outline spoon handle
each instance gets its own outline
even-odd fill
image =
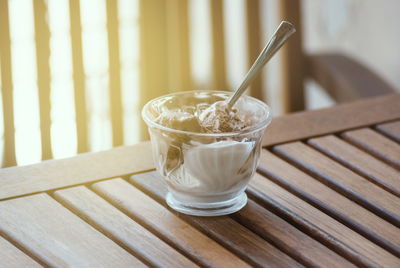
[[[228,104],[229,107],[232,107],[247,88],[254,78],[260,71],[263,66],[267,63],[280,48],[291,35],[296,32],[294,26],[290,23],[286,21],[282,21],[278,28],[275,32],[254,63],[246,75],[243,81],[232,97],[229,99]]]

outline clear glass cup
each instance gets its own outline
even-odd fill
[[[168,190],[166,200],[169,206],[175,210],[185,214],[201,216],[213,216],[230,214],[239,210],[247,203],[246,188],[257,167],[261,148],[263,134],[266,128],[271,121],[271,115],[270,108],[264,103],[257,99],[247,96],[242,96],[234,107],[252,115],[256,123],[242,131],[226,133],[204,133],[179,130],[167,127],[156,122],[163,109],[180,109],[184,111],[200,107],[205,104],[211,104],[217,101],[229,98],[232,93],[224,91],[186,91],[163,96],[150,101],[143,107],[142,116],[148,127],[151,139],[153,156],[157,170],[164,177]]]

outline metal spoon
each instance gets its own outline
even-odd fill
[[[260,54],[246,75],[243,81],[239,87],[228,101],[228,107],[232,107],[248,87],[255,77],[261,70],[262,68],[273,56],[281,47],[290,36],[296,32],[294,26],[290,23],[286,21],[282,21],[281,23]]]
[[[236,102],[245,91],[255,77],[261,70],[261,69],[272,57],[292,34],[296,31],[293,25],[289,22],[283,21],[279,26],[250,69],[239,87],[228,101],[217,101],[201,112],[198,118],[199,123],[201,127],[211,132],[219,130],[221,121],[230,111]]]

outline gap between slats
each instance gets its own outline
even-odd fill
[[[60,198],[55,195],[54,191],[48,193],[51,198],[52,196],[52,198],[81,219],[85,222],[90,225],[105,236],[107,237],[115,243],[147,265],[151,265],[151,263],[138,253],[134,251],[116,238],[116,237],[109,233],[105,230],[98,224],[95,222],[90,220],[77,210],[74,209]],[[92,191],[93,193],[97,195],[98,194]],[[71,188],[73,187],[69,187],[67,188]],[[90,190],[90,189],[86,187],[86,188]]]
[[[311,237],[322,244],[334,251],[348,260],[354,263],[363,267],[373,267],[375,266],[371,261],[364,258],[357,252],[353,249],[349,247],[345,244],[337,240],[329,234],[304,220],[303,221],[299,220],[299,217],[277,203],[271,199],[255,190],[255,189],[251,187],[247,189],[248,196],[261,206],[282,218],[283,219],[298,229]]]
[[[400,257],[400,249],[390,242],[367,228],[355,222],[350,218],[346,216],[332,208],[328,205],[320,201],[309,194],[294,186],[284,180],[279,178],[262,167],[258,167],[257,171],[266,178],[296,196],[333,218],[341,223],[365,237],[376,244],[387,250],[396,256]],[[309,171],[300,167],[296,164],[280,156],[269,150],[273,154],[277,157],[302,171],[306,174],[313,176]],[[250,191],[250,194],[255,197],[256,200],[260,200],[254,192]],[[290,217],[290,214],[284,211],[280,211],[286,217]],[[307,230],[307,227],[304,228]]]
[[[73,184],[61,187],[57,187],[53,188],[43,191],[37,191],[31,192],[27,194],[17,195],[10,197],[0,199],[0,202],[9,200],[33,195],[41,193],[47,193],[55,191],[69,188],[79,186],[88,186],[95,183],[104,181],[115,178],[120,177],[124,178],[125,177],[129,177],[133,175],[138,174],[150,172],[156,170],[154,169],[149,169],[147,170],[143,170],[143,171],[126,174],[123,174],[113,177],[102,178],[102,179],[88,181],[83,183]]]
[[[146,254],[141,252],[144,246],[142,245],[135,249],[125,241],[124,241],[115,234],[113,234],[114,230],[106,230],[110,227],[105,226],[101,223],[90,219],[90,215],[85,215],[79,208],[75,208],[73,204],[68,204],[68,198],[63,197],[62,192],[60,195],[56,192],[52,192],[51,195],[54,199],[79,217],[84,221],[91,225],[100,232],[109,238],[117,244],[136,257],[147,265],[152,266],[157,266],[162,265],[161,262],[152,260],[152,254]],[[86,190],[108,204],[116,210],[135,222],[135,224],[138,224],[144,228],[143,226],[134,219],[120,210],[111,203],[106,200],[99,195],[94,191],[92,191],[89,187],[85,187]],[[171,250],[179,251],[172,247],[171,246]],[[153,233],[154,237],[161,239],[160,238]],[[168,266],[168,262],[163,264]],[[88,202],[92,202],[89,199]],[[172,246],[167,244],[165,245]],[[74,187],[70,188],[73,189]],[[180,256],[183,257],[184,255]],[[96,204],[96,202],[93,203]],[[146,234],[143,235],[146,236]]]
[[[148,230],[153,234],[170,246],[178,252],[182,254],[184,256],[188,258],[195,263],[199,265],[206,265],[200,261],[201,260],[195,258],[191,255],[175,245],[170,241],[167,239],[165,239],[163,235],[153,228],[137,217],[135,217],[120,207],[114,205],[116,204],[113,203],[108,201],[101,193],[94,190],[93,189],[93,188],[89,186],[89,189],[93,191],[96,194],[120,211],[133,220]]]
[[[364,151],[378,158],[392,166],[400,171],[400,145],[394,141],[384,136],[372,129],[368,128],[355,129],[357,130],[342,132],[341,137],[354,145]]]
[[[304,265],[313,267],[319,265],[312,260],[306,257],[307,254],[289,246],[283,241],[273,235],[268,235],[262,230],[262,239],[275,246],[275,247],[293,258]],[[144,192],[168,209],[171,210],[166,204],[164,198],[160,196],[161,192],[156,194],[150,191],[146,188],[147,186],[137,185],[137,183],[132,184]],[[228,216],[252,232],[255,230],[249,229],[249,225],[244,224],[249,213],[238,216],[241,212],[239,211],[238,213]],[[194,222],[192,217],[181,214],[183,219],[189,223],[194,225],[201,229],[201,227]],[[249,204],[252,208],[252,212],[255,208],[262,209],[259,207],[251,200],[249,200]],[[148,186],[152,186],[154,188],[160,188],[153,185],[155,183],[150,183]],[[267,209],[264,213],[270,213]],[[367,262],[362,262],[362,261],[358,263],[369,263]],[[261,235],[260,234],[256,232],[257,235]],[[371,265],[367,266],[368,267],[372,267]],[[132,183],[134,182],[131,180]]]
[[[227,242],[222,239],[217,237],[203,228],[201,226],[201,218],[183,215],[184,214],[179,214],[181,219],[185,220],[189,224],[190,224],[200,231],[204,233],[208,236],[236,254],[238,256],[249,263],[257,267],[261,265],[247,254],[231,246]],[[136,182],[134,183],[132,179],[127,181],[134,187],[139,189],[160,204],[162,204],[166,209],[175,212],[169,208],[166,204],[163,195],[165,195],[167,190],[165,188],[165,192],[159,192],[159,187],[157,187],[160,183],[153,184],[154,180],[147,180],[148,186],[152,186],[156,192],[151,192],[146,186],[140,185]],[[257,236],[259,239],[264,239],[255,234],[251,230],[244,226],[247,230]],[[200,223],[197,222],[198,219]]]
[[[2,237],[12,244],[14,246],[33,260],[39,264],[44,267],[50,267],[49,264],[48,264],[38,256],[31,252],[14,239],[9,236],[0,230],[0,237]]]
[[[396,120],[382,124],[372,126],[374,130],[375,130],[386,137],[398,143],[400,143],[400,122],[399,120]],[[388,125],[394,127],[394,126],[397,127],[396,130],[392,131],[391,129],[386,129],[387,124]]]
[[[275,149],[278,147],[274,147],[273,152],[293,165],[329,187],[364,207],[398,227],[400,227],[400,216],[394,213],[394,212],[383,207],[375,201],[371,201],[360,193],[357,193],[341,182],[338,182],[333,178],[311,167],[308,167],[307,163],[301,163],[301,161],[289,153],[285,152],[280,149]],[[304,143],[298,143],[299,145],[306,146],[303,148],[308,148],[313,149]],[[387,192],[389,196],[393,196],[393,198],[397,199],[397,197]],[[377,199],[380,203],[384,200]],[[336,161],[331,160],[336,164]],[[348,169],[345,166],[344,169]],[[351,170],[348,171],[352,172]]]
[[[220,245],[185,222],[178,215],[167,210],[161,205],[135,187],[131,185],[125,180],[119,178],[106,182],[98,183],[91,186],[97,193],[116,206],[152,232],[163,238],[164,236],[164,241],[169,241],[169,244],[174,244],[174,247],[179,248],[188,256],[197,263],[208,266],[226,264],[225,261],[231,265],[246,265],[243,261]],[[195,242],[196,245],[190,244]]]
[[[390,166],[371,155],[366,152],[359,149],[352,144],[347,141],[348,140],[341,139],[339,135],[330,135],[317,138],[308,139],[306,143],[310,146],[331,159],[356,173],[371,182],[385,190],[399,197],[400,197],[400,188],[396,187],[385,180],[385,178],[379,178],[382,176],[376,176],[368,171],[364,171],[360,166],[359,168],[360,162],[358,165],[347,160],[339,155],[335,153],[330,153],[330,148],[322,145],[318,144],[318,139],[323,138],[329,138],[331,137],[339,142],[347,145],[351,149],[356,152],[356,154],[360,153],[365,154],[365,158],[371,158],[369,159],[375,163],[370,163],[371,165],[378,164],[382,170],[385,166],[388,172],[390,170],[392,179],[397,176],[400,177],[400,172],[394,169]],[[398,173],[396,175],[393,173]]]
[[[96,264],[110,265],[112,262],[116,265],[128,264],[133,265],[143,264],[122,248],[94,229],[84,221],[82,221],[48,194],[40,194],[35,196],[30,196],[28,201],[27,198],[15,199],[1,204],[5,211],[6,215],[12,215],[12,211],[19,207],[32,208],[34,211],[25,211],[26,215],[20,214],[22,218],[26,217],[24,222],[17,216],[12,216],[9,221],[2,222],[2,230],[19,240],[15,244],[22,244],[47,267],[53,266],[91,263]],[[65,225],[74,227],[65,229]],[[65,251],[65,247],[72,249]],[[20,222],[21,226],[15,227]],[[104,252],[99,255],[99,250]],[[88,240],[94,245],[88,244]],[[108,255],[102,255],[105,253],[111,253]],[[46,234],[45,238],[42,234]]]

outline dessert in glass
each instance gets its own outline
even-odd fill
[[[206,216],[226,215],[240,210],[247,202],[245,190],[249,181],[254,174],[259,158],[263,134],[271,119],[270,108],[264,103],[257,99],[247,96],[242,96],[232,108],[228,109],[223,105],[233,93],[224,91],[186,91],[163,96],[152,100],[145,105],[142,111],[142,116],[148,126],[152,145],[153,156],[157,170],[165,180],[168,190],[166,198],[167,204],[175,210],[189,215]]]

